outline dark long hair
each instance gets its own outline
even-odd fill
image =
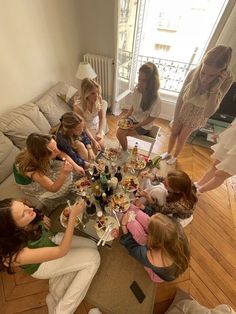
[[[14,272],[11,265],[16,259],[18,254],[23,248],[27,246],[27,242],[30,240],[35,240],[40,237],[42,232],[41,227],[33,228],[35,222],[41,219],[42,215],[36,209],[37,216],[31,224],[32,227],[26,230],[17,226],[14,221],[11,213],[14,200],[9,198],[4,200],[0,201],[0,271],[5,271],[6,269],[9,274],[15,273]],[[6,258],[9,263],[9,266],[3,265]]]
[[[147,80],[146,85],[146,89],[143,95],[141,105],[142,110],[145,111],[149,109],[158,96],[158,91],[160,87],[160,83],[159,74],[158,70],[155,64],[151,62],[147,62],[140,67],[139,72],[145,73],[144,74]]]

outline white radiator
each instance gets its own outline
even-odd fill
[[[84,62],[88,62],[92,67],[96,73],[97,75],[97,82],[101,85],[102,91],[102,96],[108,103],[108,107],[110,107],[113,101],[113,96],[114,74],[114,64],[113,59],[105,56],[96,55],[88,53],[83,56]]]

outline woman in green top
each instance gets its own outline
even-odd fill
[[[76,222],[76,217],[83,212],[85,205],[84,200],[73,206],[69,216],[68,225],[64,234],[60,233],[53,235],[48,229],[48,219],[42,215],[41,218],[33,208],[20,201],[10,199],[0,200],[0,270],[6,270],[10,273],[14,273],[12,269],[16,266],[20,266],[34,277],[40,279],[49,279],[49,293],[46,299],[49,311],[49,313],[64,314],[74,313],[80,303],[83,299],[98,268],[100,263],[100,257],[95,243],[90,240],[72,235]]]
[[[33,133],[28,136],[26,143],[26,148],[20,152],[16,159],[13,169],[15,180],[21,189],[26,195],[33,196],[39,201],[38,205],[44,205],[49,212],[57,207],[71,190],[73,182],[72,172],[75,172],[83,176],[85,173],[83,168],[78,165],[66,154],[58,149],[57,144],[53,136],[51,135]]]

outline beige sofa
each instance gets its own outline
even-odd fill
[[[16,157],[20,150],[25,146],[25,142],[28,135],[33,132],[48,133],[51,127],[59,123],[59,119],[63,113],[71,110],[71,108],[61,99],[56,95],[64,95],[70,98],[76,90],[64,83],[59,82],[41,97],[33,103],[31,102],[10,110],[1,115],[0,116],[0,199],[9,198],[23,198],[25,197],[15,182],[12,171],[12,167]],[[32,198],[31,201],[36,205],[36,199]]]

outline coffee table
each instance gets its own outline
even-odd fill
[[[96,220],[96,214],[93,216],[89,216],[85,213],[83,216],[83,223],[85,226],[85,228],[79,223],[75,229],[74,234],[80,236],[84,236],[91,239],[97,243],[100,239],[97,233],[95,228]],[[53,230],[58,231],[64,231],[65,229],[60,222],[60,216],[64,208],[68,206],[65,199],[65,203],[60,206],[51,214],[52,226]],[[108,163],[110,168],[115,165],[118,166],[123,166],[121,159],[117,159],[117,161],[111,160],[110,161],[106,159],[100,154],[99,158],[104,160]],[[134,199],[134,194],[123,190],[120,184],[113,194],[118,194],[116,193],[122,192],[129,195],[129,199]],[[74,192],[71,192],[68,198],[70,202],[72,206],[79,197],[82,197],[78,195]],[[104,216],[114,216],[111,211],[105,211]],[[129,173],[128,174],[129,175],[133,175],[138,177],[139,171]],[[112,241],[107,241],[105,245],[108,247],[112,247]],[[98,203],[96,203],[97,211],[100,209]],[[122,215],[118,215],[121,220]],[[124,177],[127,173],[123,173]],[[90,192],[92,197],[92,192]]]

